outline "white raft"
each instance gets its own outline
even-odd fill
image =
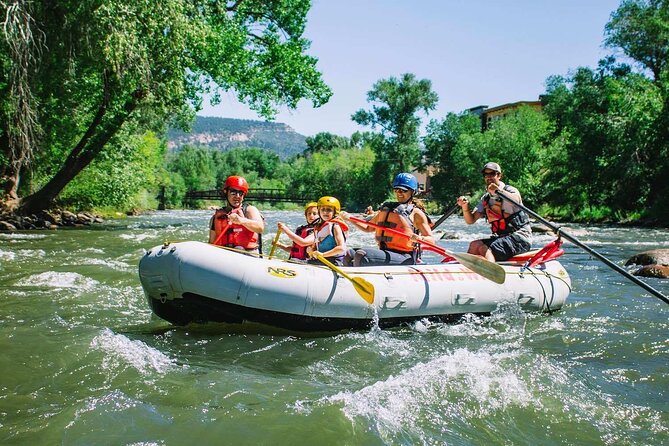
[[[371,306],[360,296],[349,280],[340,276],[325,266],[301,264],[278,259],[259,258],[200,242],[190,241],[157,246],[146,252],[139,265],[140,279],[150,306],[156,315],[174,324],[217,322],[238,323],[253,322],[293,331],[316,332],[368,328],[377,313],[379,327],[389,327],[425,318],[436,320],[453,320],[466,313],[488,314],[504,303],[518,304],[523,310],[549,312],[560,309],[572,288],[568,274],[558,261],[551,260],[536,267],[522,270],[520,264],[502,264],[506,272],[506,282],[500,285],[488,280],[457,263],[427,264],[407,266],[383,266],[343,269],[353,277],[361,277],[374,285],[374,302]]]

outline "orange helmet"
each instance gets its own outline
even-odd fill
[[[249,188],[248,184],[245,178],[238,176],[229,176],[226,180],[224,186],[224,190],[232,187],[232,188],[243,191],[245,195],[248,192]]]

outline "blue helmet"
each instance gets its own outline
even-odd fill
[[[407,173],[399,173],[394,179],[392,185],[393,188],[400,187],[412,190],[415,194],[418,190],[418,184],[417,180],[413,174]]]

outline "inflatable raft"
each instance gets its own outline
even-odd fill
[[[571,289],[569,276],[558,260],[549,260],[535,267],[523,268],[520,261],[501,264],[506,272],[504,284],[497,284],[456,263],[426,264],[407,266],[343,267],[348,276],[362,278],[373,285],[373,304],[367,304],[351,281],[325,266],[296,263],[278,259],[261,258],[200,242],[190,241],[156,246],[145,253],[139,264],[140,280],[151,308],[156,315],[176,325],[211,322],[243,323],[252,322],[298,332],[319,332],[369,328],[373,320],[381,327],[390,327],[426,318],[433,320],[453,320],[467,313],[488,314],[504,303],[518,304],[523,310],[549,312],[559,309],[564,303]]]

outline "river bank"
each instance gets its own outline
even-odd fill
[[[61,226],[70,227],[83,227],[109,220],[114,220],[154,212],[163,212],[150,209],[133,208],[127,211],[111,209],[78,212],[70,210],[56,208],[28,216],[24,216],[11,213],[0,213],[0,231],[30,230],[39,229],[55,229]],[[544,206],[538,208],[538,214],[542,215],[545,219],[557,224],[565,223],[591,225],[603,227],[644,228],[669,228],[669,222],[661,222],[657,219],[648,217],[642,217],[637,213],[632,213],[624,217],[616,217],[607,212],[591,212],[585,211],[575,214],[566,211],[562,208],[555,208]],[[278,205],[264,205],[259,208],[262,212],[275,211],[293,211],[301,213],[303,207],[298,204],[279,203]],[[221,204],[207,201],[193,210],[213,210]],[[433,204],[426,207],[427,213],[437,216],[445,211]],[[537,229],[541,232],[549,232],[551,230],[540,231],[541,223],[533,222],[533,229]],[[363,209],[349,211],[355,213],[363,213]]]
[[[26,216],[10,213],[6,213],[0,214],[0,231],[32,230],[35,229],[55,229],[62,226],[69,227],[81,227],[88,226],[95,223],[103,223],[104,219],[99,215],[88,212],[84,212],[74,213],[67,210],[57,209],[46,211],[42,211],[36,214]]]

